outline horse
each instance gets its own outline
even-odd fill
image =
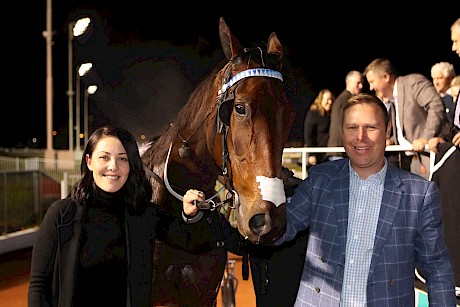
[[[282,155],[295,114],[283,80],[283,47],[275,32],[271,33],[266,44],[245,49],[238,39],[233,36],[223,17],[219,21],[219,36],[225,59],[214,67],[211,73],[203,78],[191,93],[187,102],[167,129],[148,145],[141,155],[153,189],[152,202],[161,206],[177,216],[181,216],[183,194],[190,188],[202,190],[207,197],[204,211],[209,217],[220,212],[217,208],[225,203],[235,212],[237,228],[242,237],[254,244],[270,244],[284,233],[286,221],[286,200],[282,178]],[[227,262],[227,251],[225,243],[216,239],[209,250],[196,253],[180,250],[161,241],[155,243],[155,288],[153,302],[155,306],[214,306]],[[218,195],[224,188],[228,195],[220,203]],[[220,182],[222,189],[216,188]]]

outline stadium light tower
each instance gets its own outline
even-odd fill
[[[80,96],[81,88],[80,90],[81,77],[82,77],[91,69],[93,64],[91,63],[83,63],[85,64],[81,64],[77,72],[76,87],[76,154],[78,158],[80,155],[81,147],[81,135],[80,137],[81,131],[80,125],[81,121],[81,116],[80,112],[81,108],[81,100]]]
[[[97,90],[98,89],[97,85],[91,85],[87,87],[84,93],[84,144],[86,145],[89,136],[88,121],[88,103],[89,95],[90,95],[94,94]]]
[[[79,36],[83,34],[87,29],[91,21],[90,17],[85,17],[74,21],[69,22],[68,27],[68,89],[67,93],[68,97],[69,119],[69,151],[73,151],[73,140],[74,136],[73,134],[74,130],[73,121],[73,98],[75,94],[73,87],[73,76],[74,72],[73,55],[73,42],[74,38]]]

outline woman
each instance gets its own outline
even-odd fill
[[[322,89],[315,99],[306,115],[304,123],[304,147],[326,147],[328,142],[329,134],[330,120],[331,108],[335,98],[331,91],[327,89]],[[308,163],[307,167],[323,162],[324,153],[311,153],[308,158]]]
[[[54,202],[47,211],[39,230],[33,247],[28,298],[30,306],[151,306],[152,280],[154,272],[153,261],[153,251],[155,238],[164,236],[166,232],[181,232],[185,221],[168,216],[161,210],[150,203],[152,189],[145,175],[137,144],[132,135],[124,129],[111,127],[101,127],[92,134],[82,155],[81,168],[81,177],[67,198]],[[201,200],[203,196],[197,190],[189,190],[184,197],[184,211],[186,215],[194,211],[193,200]]]

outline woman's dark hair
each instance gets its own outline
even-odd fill
[[[123,188],[128,211],[133,214],[142,214],[151,199],[152,193],[152,188],[147,178],[144,170],[137,143],[129,131],[119,127],[103,126],[94,131],[89,138],[86,146],[83,152],[80,168],[81,174],[80,180],[76,183],[71,192],[71,197],[74,202],[79,203],[84,203],[95,189],[95,185],[92,172],[89,169],[86,162],[86,155],[91,156],[96,146],[101,139],[108,136],[112,136],[119,139],[127,153],[130,170],[127,181]]]

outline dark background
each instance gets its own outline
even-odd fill
[[[259,41],[266,42],[271,32],[276,32],[300,85],[294,99],[298,115],[291,139],[301,138],[303,119],[306,109],[320,89],[329,88],[337,95],[344,89],[346,72],[353,69],[363,71],[366,65],[379,56],[389,58],[402,75],[415,72],[421,73],[430,78],[430,67],[437,62],[448,61],[460,72],[460,59],[451,51],[450,26],[460,16],[451,1],[438,1],[430,6],[417,5],[411,9],[400,10],[397,2],[380,2],[375,5],[347,2],[342,5],[333,5],[329,2],[318,3],[308,2],[302,3],[285,1],[273,4],[262,2],[256,5],[243,2],[208,3],[195,1],[184,4],[173,2],[161,5],[154,1],[133,0],[124,2],[93,0],[55,0],[52,5],[53,27],[53,129],[58,133],[53,139],[53,148],[68,149],[68,43],[67,26],[69,21],[88,14],[94,21],[84,35],[73,40],[74,65],[89,61],[94,63],[93,69],[82,79],[82,88],[91,83],[99,86],[98,91],[89,98],[90,129],[108,122],[125,126],[137,137],[144,133],[148,139],[160,134],[183,105],[194,86],[223,56],[220,45],[218,31],[219,17],[224,17],[232,32],[244,45]],[[26,4],[17,2],[9,11],[12,22],[7,25],[10,30],[3,43],[4,55],[4,95],[2,110],[0,147],[19,147],[46,148],[46,41],[41,34],[46,28],[46,0],[41,0]]]

